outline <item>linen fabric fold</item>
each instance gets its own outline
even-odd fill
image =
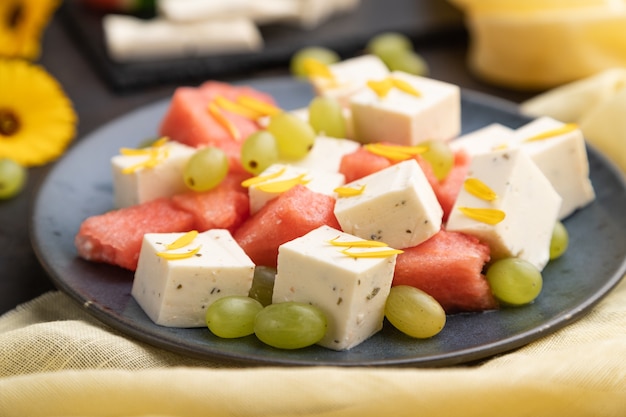
[[[0,417],[88,417],[131,416],[135,417],[258,416],[361,417],[378,416],[549,417],[624,417],[626,413],[626,280],[622,280],[610,293],[578,321],[519,349],[487,360],[477,365],[434,369],[405,368],[277,367],[242,367],[217,361],[194,359],[138,342],[106,326],[61,292],[51,292],[0,316]],[[566,121],[584,120],[594,114],[576,103],[593,102],[613,115],[624,112],[626,90],[611,87],[625,75],[619,71],[570,87],[550,92],[522,105],[522,111],[535,115],[556,115]],[[599,136],[583,129],[592,143],[605,153],[623,150],[626,128],[612,120]],[[601,124],[603,112],[597,109],[595,123]],[[626,172],[626,162],[617,160],[620,167]]]

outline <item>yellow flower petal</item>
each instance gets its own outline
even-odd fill
[[[505,216],[505,212],[501,210],[497,209],[485,208],[479,208],[459,207],[458,210],[462,212],[466,216],[474,220],[487,224],[491,225],[495,225],[499,223],[504,220]]]
[[[74,138],[76,131],[77,117],[71,103],[56,80],[41,67],[22,60],[12,60],[0,59],[0,129],[0,158],[5,157],[13,159],[25,166],[34,166],[46,164],[59,157]],[[17,128],[6,130],[7,119],[15,119]]]
[[[357,188],[348,187],[344,186],[338,187],[333,190],[340,198],[351,197],[355,196],[360,195],[364,192],[365,188],[365,184]]]
[[[525,142],[531,142],[543,140],[558,136],[578,129],[578,125],[574,123],[567,123],[560,127],[543,132],[531,137],[526,139]]]
[[[199,233],[197,230],[193,230],[186,233],[180,237],[170,244],[166,245],[166,250],[174,250],[182,248],[188,245],[193,242]]]
[[[50,20],[52,15],[61,2],[60,0],[2,0],[0,3],[0,23],[0,56],[11,58],[23,58],[29,60],[33,60],[39,57],[40,51],[40,39],[44,29]]]
[[[464,181],[464,189],[469,193],[483,200],[488,201],[492,201],[497,198],[497,194],[488,186],[483,182],[477,178],[472,177],[468,178]]]

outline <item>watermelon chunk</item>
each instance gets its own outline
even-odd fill
[[[379,171],[393,164],[385,157],[371,153],[361,146],[355,151],[347,154],[343,156],[339,168],[339,172],[344,175],[346,184],[356,180]]]
[[[240,135],[240,139],[234,138],[227,128],[209,113],[208,108],[209,103],[218,96],[222,96],[233,101],[242,95],[250,96],[270,104],[275,104],[271,96],[246,86],[236,86],[221,82],[211,81],[205,83],[198,87],[178,87],[174,93],[169,107],[161,122],[159,129],[159,134],[190,146],[197,147],[210,145],[218,147],[224,150],[228,156],[231,171],[245,172],[240,162],[240,152],[243,139],[260,128],[257,122],[240,115],[224,110],[223,115],[233,124]]]
[[[176,232],[185,232],[193,229],[194,219],[191,214],[178,208],[167,198],[162,198],[148,202],[112,211],[103,214],[92,216],[83,221],[75,238],[75,243],[79,256],[87,260],[112,264],[135,271],[144,234],[151,232],[159,233]]]
[[[191,213],[194,217],[194,228],[200,232],[212,229],[227,229],[232,233],[249,217],[249,199],[247,190],[241,186],[241,182],[250,175],[231,173],[217,187],[211,190],[202,192],[191,191],[173,196],[172,201],[177,208]]]
[[[297,185],[269,202],[260,210],[249,218],[234,234],[235,239],[253,261],[257,265],[277,267],[278,247],[282,244],[301,236],[323,225],[327,225],[339,229],[339,224],[333,212],[335,201],[333,197],[312,191],[303,185]]]
[[[482,311],[497,308],[497,304],[486,279],[482,272],[485,265],[490,259],[489,247],[481,242],[476,238],[459,232],[451,232],[443,230],[421,244],[411,248],[405,249],[403,253],[397,256],[393,285],[409,285],[421,289],[436,299],[448,313]]]

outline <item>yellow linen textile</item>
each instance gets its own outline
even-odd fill
[[[245,368],[213,361],[192,359],[135,341],[102,324],[62,293],[50,292],[0,317],[0,417],[132,416],[137,417],[275,416],[346,417],[350,416],[517,417],[626,417],[626,283],[624,279],[609,295],[578,321],[515,351],[492,358],[478,365],[433,369],[401,368],[341,368],[327,367],[293,368],[267,367]],[[524,112],[554,115],[560,111],[559,119],[581,120],[588,116],[588,109],[576,105],[578,99],[603,106],[614,113],[626,107],[626,98],[615,98],[615,89],[609,88],[618,71],[587,82],[547,93],[522,105]],[[606,137],[622,142],[626,136],[611,135],[610,128]],[[607,139],[608,150],[623,148]]]
[[[343,368],[322,367],[302,368],[220,368],[218,363],[187,358],[125,338],[90,317],[63,293],[51,292],[0,317],[0,415],[4,417],[75,416],[258,416],[462,416],[466,417],[511,416],[622,417],[626,409],[626,280],[615,289],[588,314],[575,323],[518,350],[489,360],[478,366],[435,369]]]

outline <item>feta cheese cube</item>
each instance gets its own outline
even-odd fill
[[[334,196],[334,190],[345,183],[345,178],[343,174],[336,172],[309,169],[286,164],[273,164],[261,173],[256,179],[261,179],[266,176],[268,178],[261,182],[257,182],[249,186],[248,190],[250,209],[250,213],[253,214],[260,210],[265,204],[297,184],[301,184],[313,191],[330,196]]]
[[[339,172],[342,159],[344,155],[354,152],[359,149],[361,145],[357,142],[348,139],[340,138],[336,138],[325,136],[317,136],[312,148],[306,156],[299,160],[290,162],[292,165],[317,171],[334,172]]]
[[[368,81],[372,79],[379,79],[388,76],[389,72],[388,68],[381,59],[374,55],[362,55],[357,57],[351,58],[329,65],[329,70],[332,75],[332,79],[314,76],[310,77],[311,82],[315,92],[318,95],[328,96],[336,98],[344,107],[348,107],[350,99],[354,94],[364,89]]]
[[[492,260],[508,257],[518,257],[531,263],[541,270],[549,261],[549,247],[554,225],[557,220],[561,202],[561,198],[541,171],[526,152],[518,148],[477,155],[471,161],[467,178],[479,181],[495,194],[467,191],[478,187],[463,187],[460,192],[448,218],[446,229],[450,231],[458,231],[473,235],[490,246]],[[483,219],[475,218],[469,211],[489,209]],[[505,217],[498,222],[497,214],[501,214]]]
[[[595,193],[589,177],[589,166],[584,137],[581,130],[570,125],[571,129],[557,130],[564,128],[565,124],[549,117],[541,117],[517,129],[512,140],[515,146],[519,146],[526,151],[541,170],[546,176],[563,200],[559,213],[559,218],[562,219],[568,216],[578,209],[584,207],[595,199]],[[537,135],[553,132],[557,134],[538,140],[533,140]]]
[[[455,152],[463,150],[471,156],[478,154],[492,152],[492,151],[509,147],[511,139],[515,130],[498,123],[493,123],[489,125],[463,135],[456,139],[449,142],[450,148]]]
[[[334,210],[335,215],[343,231],[368,240],[382,241],[392,247],[400,249],[415,246],[431,237],[441,229],[443,211],[434,192],[421,168],[413,158],[394,165],[350,183],[344,187],[358,189],[363,187],[363,192],[354,196],[338,198]]]
[[[132,287],[131,294],[152,321],[159,325],[169,327],[206,327],[205,316],[207,307],[219,298],[231,295],[248,295],[252,283],[255,265],[235,241],[227,230],[213,229],[199,234],[192,242],[179,249],[168,249],[168,247],[185,233],[151,233],[144,236],[138,263]],[[196,249],[197,254],[179,259],[170,259],[160,256],[159,253],[173,254],[189,252]]]
[[[350,99],[354,140],[364,143],[387,141],[402,145],[411,146],[427,140],[449,140],[459,135],[461,128],[460,88],[453,84],[400,72],[393,72],[389,76],[407,84],[420,94],[417,96],[399,88],[391,88],[385,96],[381,97],[370,88],[363,89]]]
[[[113,178],[114,200],[115,207],[119,208],[131,206],[163,197],[168,197],[187,190],[183,177],[185,164],[195,151],[195,148],[176,142],[167,142],[162,145],[133,151],[132,154],[122,154],[114,156],[111,160]],[[141,166],[152,161],[157,161],[155,166]]]
[[[370,258],[356,258],[341,252],[347,248],[333,245],[331,241],[355,242],[363,240],[327,226],[322,226],[301,237],[279,246],[278,264],[273,293],[273,303],[292,301],[309,303],[319,308],[325,313],[328,323],[327,334],[318,344],[334,350],[347,350],[359,344],[380,330],[383,326],[384,306],[391,286],[397,254]],[[349,251],[372,251],[391,250],[387,246],[374,248],[349,248]]]

